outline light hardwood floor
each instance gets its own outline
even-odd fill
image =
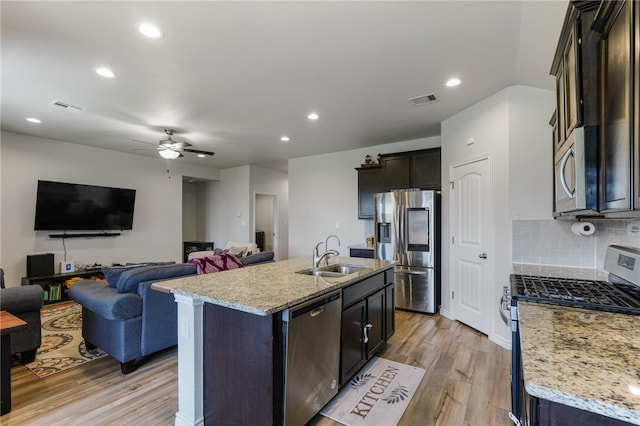
[[[428,315],[396,311],[396,332],[380,356],[396,361],[414,365],[426,369],[426,374],[400,422],[400,426],[435,425],[457,426],[468,425],[510,425],[507,415],[510,407],[510,352],[491,342],[482,334],[456,321],[452,321],[437,315]],[[107,357],[45,379],[39,379],[24,366],[18,365],[12,368],[13,409],[10,413],[0,417],[0,425],[173,425],[177,406],[177,350],[173,348],[154,355],[132,374],[122,376],[118,362]],[[319,415],[309,424],[322,426],[339,425]]]

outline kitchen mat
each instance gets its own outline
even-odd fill
[[[425,373],[424,369],[404,364],[378,357],[373,357],[356,375],[349,383],[344,386],[337,396],[322,409],[320,414],[333,420],[349,426],[365,425],[370,426],[388,426],[397,425],[421,381]]]

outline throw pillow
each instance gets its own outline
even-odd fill
[[[231,246],[228,250],[230,251],[229,252],[234,254],[238,257],[243,257],[246,251],[247,251],[247,247],[245,246]]]
[[[187,262],[196,265],[197,274],[201,275],[221,271],[240,268],[244,265],[242,263],[233,253],[226,253],[224,254],[192,259]]]

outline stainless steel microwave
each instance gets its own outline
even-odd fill
[[[598,166],[597,162],[598,142],[598,130],[596,126],[575,127],[561,149],[555,157],[554,178],[554,192],[555,196],[554,211],[554,216],[573,215],[579,214],[581,215],[598,214]]]

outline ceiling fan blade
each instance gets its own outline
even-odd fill
[[[205,155],[212,156],[214,155],[214,152],[200,150],[194,149],[185,148],[187,149],[183,149],[184,152],[188,152],[192,153]]]

